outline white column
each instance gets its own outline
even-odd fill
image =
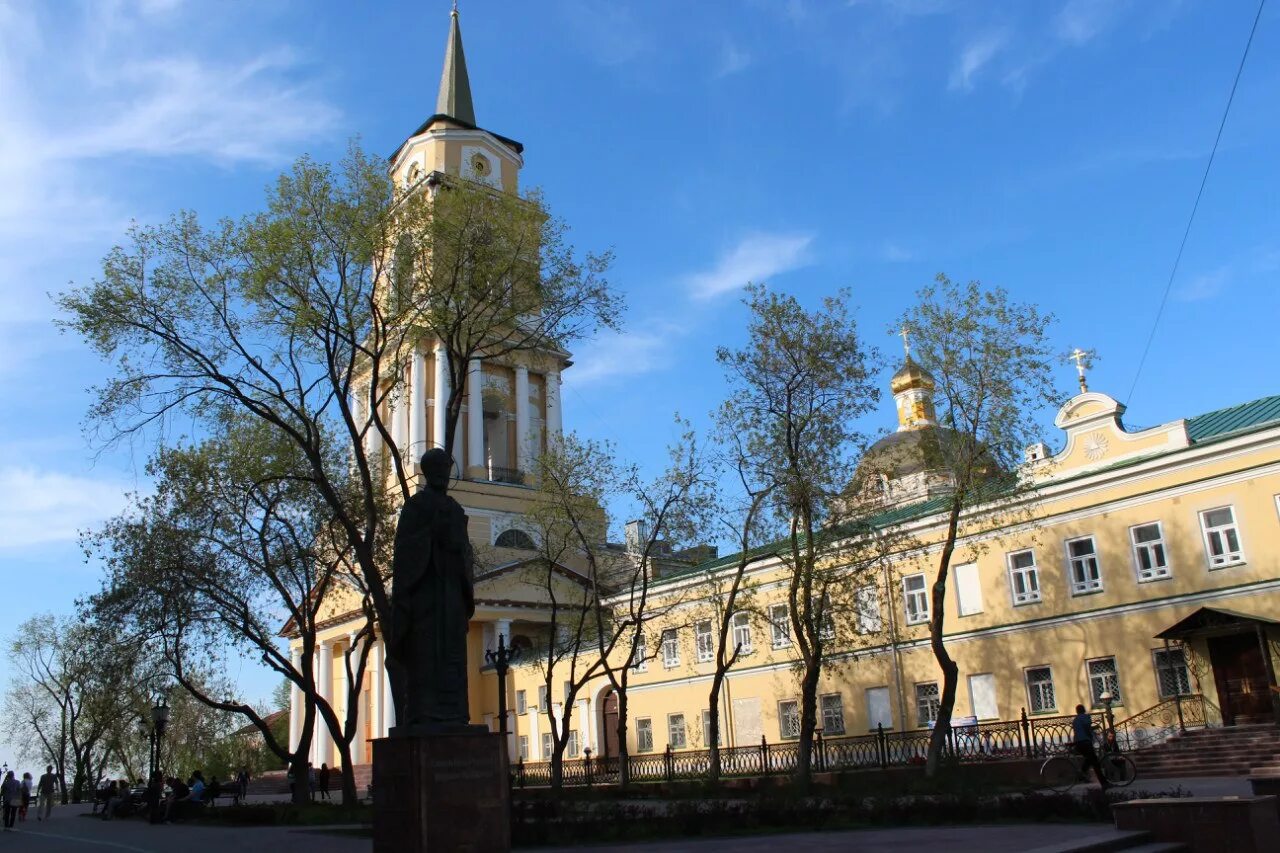
[[[365,402],[361,409],[368,426],[365,434],[366,438],[366,453],[371,463],[376,463],[379,459],[383,444],[382,434],[374,422],[373,414],[370,406],[369,389],[365,388],[362,394]]]
[[[540,732],[540,724],[543,713],[543,709],[535,709],[534,712],[529,714],[530,761],[536,761],[543,760]]]
[[[532,460],[529,435],[530,429],[529,394],[528,370],[526,366],[516,366],[515,371],[516,454],[516,469],[526,474],[529,472]]]
[[[391,389],[389,398],[390,420],[390,432],[392,440],[402,458],[406,458],[406,451],[408,447],[406,429],[407,424],[406,411],[406,396],[409,389],[404,387],[402,379],[398,378],[395,386]]]
[[[411,366],[411,394],[410,441],[411,450],[410,459],[415,465],[426,449],[426,374],[425,357],[421,350],[415,346]]]
[[[434,352],[434,367],[435,377],[433,424],[433,446],[443,449],[445,445],[446,421],[446,403],[450,388],[447,355],[443,344],[437,343]]]
[[[304,708],[303,693],[296,682],[291,685],[290,696],[290,714],[289,747],[291,752],[296,750],[301,733]],[[294,649],[291,658],[293,667],[296,672],[300,672],[301,666],[302,654],[300,649]]]
[[[594,753],[594,747],[590,740],[590,730],[588,719],[587,708],[588,704],[586,700],[579,700],[577,703],[577,727],[581,748],[592,747]]]
[[[334,708],[336,716],[342,729],[345,730],[346,720],[349,709],[349,690],[348,659],[350,655],[350,646],[335,662],[338,673],[338,683],[335,692]],[[329,763],[331,767],[335,765],[337,761]],[[335,748],[332,752],[337,753],[335,740]]]
[[[333,657],[332,641],[319,643],[318,666],[318,694],[333,706],[333,675],[332,671]],[[330,763],[332,756],[332,741],[327,724],[318,712],[315,727],[316,733],[313,742],[316,748],[313,763],[317,769],[323,763]]]
[[[468,366],[467,393],[468,404],[467,435],[468,452],[467,457],[468,468],[484,468],[483,409],[483,384],[481,360],[472,358]]]
[[[499,619],[494,621],[494,649],[496,650],[498,641],[497,637],[500,635],[505,638],[504,642],[507,648],[510,648],[511,638],[511,619]]]
[[[396,715],[393,695],[390,687],[388,671],[385,663],[386,661],[385,642],[382,649],[381,659],[383,663],[382,682],[381,720],[382,736],[388,736],[390,729],[396,725]]]
[[[585,701],[586,713],[590,735],[589,739],[593,754],[599,755],[598,717],[598,711],[592,699],[589,696]]]
[[[560,371],[551,371],[546,374],[546,390],[545,394],[547,437],[548,447],[553,447],[557,446],[562,434],[561,385]]]
[[[382,640],[376,639],[371,642],[368,663],[369,678],[371,699],[369,711],[372,725],[371,732],[373,738],[380,738],[385,736],[382,724],[382,711],[384,687],[382,652]]]

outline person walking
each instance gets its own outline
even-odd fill
[[[321,799],[330,800],[329,788],[331,772],[326,763],[322,763],[321,767],[318,773],[318,787]]]
[[[3,828],[6,832],[13,829],[17,812],[21,802],[21,785],[15,777],[14,771],[10,770],[6,774],[3,781],[0,785],[0,804],[3,808]]]
[[[1085,767],[1093,770],[1102,789],[1106,790],[1110,786],[1105,776],[1094,746],[1094,731],[1092,719],[1082,704],[1077,704],[1076,709],[1076,715],[1072,720],[1073,736],[1073,750],[1084,758]]]
[[[30,773],[24,772],[21,783],[22,796],[18,814],[18,822],[25,822],[33,790],[33,779]]]
[[[250,774],[247,766],[243,766],[240,772],[237,776],[238,802],[245,802],[247,799],[248,790],[250,779]]]
[[[312,763],[308,761],[307,768],[307,779],[309,800],[314,801],[317,787],[317,773],[316,769]]]
[[[40,778],[37,785],[38,801],[37,815],[39,820],[46,820],[50,818],[53,805],[54,794],[57,778],[54,774],[52,765],[48,765],[45,772]]]

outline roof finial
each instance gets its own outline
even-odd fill
[[[457,0],[453,0],[452,5],[452,10],[451,14],[456,16],[458,13],[458,4]]]
[[[452,10],[443,68],[435,112],[436,114],[448,116],[465,124],[475,126],[476,122],[461,37],[457,4],[455,0]]]
[[[1079,384],[1081,393],[1088,393],[1088,389],[1086,379],[1086,371],[1091,353],[1083,350],[1077,347],[1070,353],[1068,357],[1075,362],[1077,368]]]
[[[904,352],[907,359],[910,360],[910,343],[909,339],[910,331],[908,326],[905,323],[901,328],[899,335],[903,339]]]

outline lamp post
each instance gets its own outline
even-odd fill
[[[1109,691],[1104,691],[1099,697],[1104,706],[1104,749],[1110,751],[1115,748],[1116,743],[1115,739],[1114,720],[1112,705],[1114,698],[1113,694]]]
[[[521,650],[517,648],[510,648],[506,646],[504,634],[498,633],[498,649],[485,651],[485,661],[494,666],[498,681],[498,694],[500,725],[500,734],[506,735],[508,731],[505,683],[510,664],[517,661],[521,654]]]
[[[153,777],[160,767],[160,759],[161,741],[170,716],[170,709],[162,693],[157,699],[156,704],[150,709],[151,724],[151,763],[149,777]]]

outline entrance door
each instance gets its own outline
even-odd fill
[[[1209,638],[1207,644],[1222,711],[1224,725],[1231,725],[1270,721],[1272,712],[1266,670],[1257,636],[1252,632]]]
[[[604,727],[603,740],[603,759],[617,756],[619,752],[617,728],[619,715],[617,694],[611,690],[603,701],[603,723]]]

